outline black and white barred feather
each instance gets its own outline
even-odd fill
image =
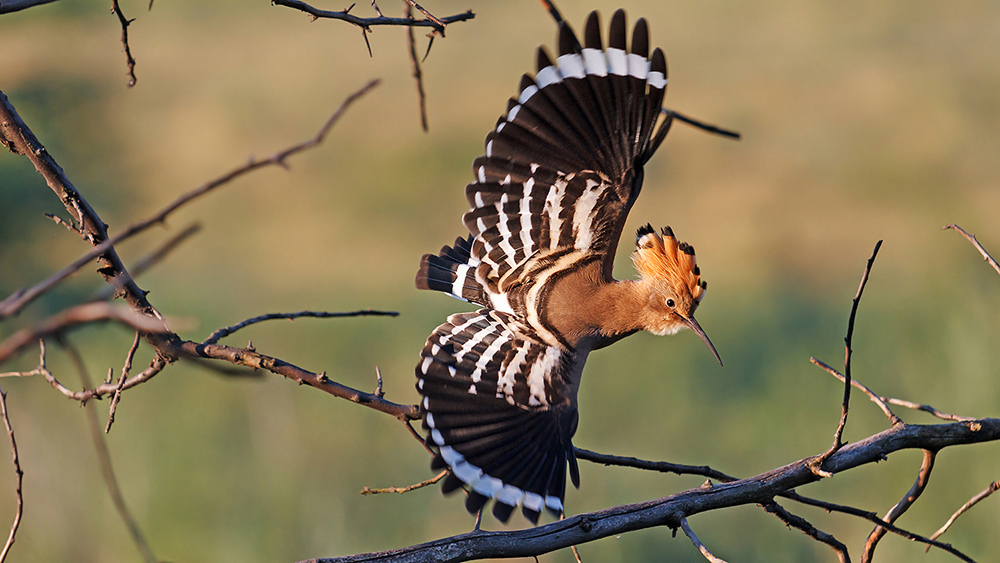
[[[429,443],[439,451],[434,466],[451,468],[445,491],[465,485],[471,490],[467,506],[473,512],[493,498],[495,515],[504,522],[517,505],[535,523],[544,507],[555,513],[562,511],[567,463],[575,485],[578,479],[570,440],[577,426],[576,389],[588,351],[576,350],[549,322],[546,307],[550,286],[568,273],[598,261],[608,281],[624,221],[642,186],[642,168],[666,135],[671,119],[660,114],[667,81],[666,59],[659,48],[650,55],[647,22],[638,19],[628,42],[624,11],[619,10],[612,17],[607,47],[603,45],[597,12],[588,17],[582,46],[565,22],[559,28],[559,54],[554,60],[539,48],[536,76],[523,75],[518,93],[486,139],[485,154],[473,162],[476,180],[465,188],[471,208],[463,217],[470,236],[423,257],[416,281],[418,288],[436,290],[485,307],[478,312],[453,315],[429,337],[416,372]]]

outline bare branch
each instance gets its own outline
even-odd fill
[[[764,505],[764,508],[767,512],[772,513],[788,526],[793,527],[801,531],[808,536],[831,547],[836,553],[841,563],[850,563],[850,557],[848,553],[847,547],[833,536],[818,529],[803,518],[789,512],[775,502]]]
[[[416,45],[413,28],[408,26],[407,30],[409,51],[413,72],[413,76],[416,82],[422,128],[424,132],[428,132],[428,122],[427,118],[425,94],[422,79],[422,73],[416,50]],[[411,3],[407,3],[406,10],[406,17],[412,19],[412,7]]]
[[[8,414],[6,404],[6,393],[0,390],[0,414],[2,414],[4,425],[10,441],[12,459],[15,475],[15,488],[17,503],[15,514],[8,538],[0,555],[0,563],[4,562],[15,540],[16,535],[23,512],[23,497],[22,488],[23,472],[20,466],[17,447],[15,438]]]
[[[890,410],[886,403],[886,400],[876,394],[869,388],[858,381],[852,378],[851,385],[863,391],[869,398],[873,402],[881,409],[892,425],[903,424],[902,420]],[[843,382],[846,382],[846,378],[834,368],[812,356],[809,361],[826,371]]]
[[[936,450],[924,450],[921,467],[914,483],[906,494],[883,518],[884,522],[894,523],[920,496],[928,483],[936,455]],[[875,550],[879,541],[886,534],[886,529],[878,525],[870,534],[866,541],[862,555],[862,563],[870,562],[873,558]]]
[[[1000,481],[994,481],[985,489],[973,497],[955,512],[942,527],[935,532],[929,539],[935,539],[947,531],[956,520],[960,516],[976,504],[1000,489]],[[931,546],[926,546],[925,551]]]
[[[0,0],[0,14],[9,13],[57,1],[55,0]]]
[[[333,318],[367,316],[389,316],[394,317],[400,314],[394,311],[382,311],[369,309],[350,312],[301,311],[294,313],[274,313],[262,315],[248,319],[234,325],[217,330],[204,340],[201,344],[215,344],[221,339],[232,334],[237,331],[250,325],[269,320],[280,319],[286,319],[291,320],[302,317],[323,318]]]
[[[134,71],[136,62],[131,53],[128,41],[128,28],[135,19],[127,19],[124,15],[119,5],[118,0],[112,0],[112,12],[117,16],[121,26],[122,31],[121,40],[126,57],[126,61],[130,78],[127,86],[130,88],[136,84],[136,77]]]
[[[822,469],[822,464],[843,445],[842,437],[849,410],[851,383],[851,370],[852,340],[858,306],[869,277],[870,272],[883,240],[879,240],[874,247],[872,254],[867,263],[857,292],[852,305],[845,342],[845,362],[844,379],[845,383],[841,417],[837,427],[832,445],[827,451],[816,458],[809,467],[819,476],[826,477],[832,475]]]
[[[872,401],[878,405],[894,425],[902,422],[888,407],[886,403],[926,412],[942,420],[961,421],[975,420],[974,418],[951,414],[942,412],[926,404],[919,404],[899,399],[877,395],[866,386],[852,379],[852,385],[862,390]],[[809,360],[816,365],[842,381],[846,379],[835,369],[820,360],[813,357]]]
[[[388,25],[418,27],[430,27],[443,33],[445,26],[453,23],[475,19],[475,14],[470,10],[464,13],[440,18],[417,20],[410,18],[394,18],[383,16],[380,12],[378,17],[370,18],[362,18],[349,14],[349,9],[341,11],[331,11],[319,9],[299,0],[271,0],[272,5],[278,5],[302,11],[312,16],[314,20],[322,18],[344,21],[364,29],[368,29],[373,26],[381,26]]]
[[[576,447],[574,451],[576,458],[610,466],[617,466],[634,468],[681,475],[699,475],[715,479],[721,482],[730,482],[738,479],[713,469],[707,466],[697,466],[678,464],[668,462],[644,460],[632,457],[626,457],[603,454]]]
[[[528,556],[547,552],[634,530],[666,525],[678,528],[681,519],[703,512],[730,506],[768,503],[780,493],[820,479],[807,467],[813,458],[807,458],[748,479],[685,491],[661,499],[619,506],[592,513],[578,515],[546,525],[517,531],[474,532],[391,551],[309,561],[329,563],[343,563],[361,561],[428,561],[453,562],[479,558]],[[1000,419],[983,419],[971,422],[934,425],[899,425],[860,441],[843,446],[826,461],[825,469],[836,474],[864,464],[878,462],[893,452],[905,449],[940,449],[954,445],[1000,440]],[[932,544],[967,561],[972,560],[949,545],[933,540]],[[923,541],[921,537],[899,530],[908,539]]]
[[[44,320],[32,327],[21,330],[0,343],[0,365],[26,346],[43,338],[63,331],[74,326],[102,321],[113,320],[145,333],[166,333],[167,329],[163,321],[149,317],[123,306],[117,306],[103,302],[95,302],[72,307]]]
[[[109,417],[104,432],[109,433],[115,419],[115,412],[121,397],[122,390],[126,382],[132,366],[132,361],[141,341],[141,334],[137,330],[134,341],[128,353],[122,369],[122,372],[110,402],[109,411]],[[109,380],[111,375],[109,372]]]
[[[727,563],[726,561],[712,554],[702,542],[697,537],[689,525],[686,518],[681,518],[680,523],[680,527],[703,556],[711,563]]]
[[[1000,275],[1000,266],[983,247],[976,238],[974,234],[969,233],[956,224],[949,224],[941,228],[943,230],[952,229],[957,231],[972,244],[973,244],[983,257],[986,262],[989,263]]]
[[[367,495],[393,493],[401,494],[432,485],[438,482],[448,474],[448,470],[444,470],[437,475],[427,480],[411,485],[403,487],[392,487],[377,489],[372,489],[366,486],[359,492],[363,495]]]
[[[266,370],[302,384],[306,384],[337,397],[389,414],[400,420],[415,420],[419,418],[419,408],[415,405],[406,405],[394,403],[378,396],[360,391],[330,380],[325,373],[319,374],[314,373],[277,358],[264,355],[251,348],[237,348],[214,344],[206,344],[189,341],[179,341],[160,351],[178,358],[205,358],[221,360],[237,365]]]

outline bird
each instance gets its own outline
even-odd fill
[[[669,226],[657,231],[648,224],[638,229],[633,259],[639,279],[616,281],[611,273],[624,222],[642,187],[644,166],[666,136],[674,114],[661,109],[667,83],[667,60],[659,47],[650,53],[648,23],[638,18],[628,42],[626,14],[622,9],[612,15],[606,48],[597,11],[587,17],[583,45],[563,20],[558,29],[558,56],[554,59],[540,46],[535,76],[523,75],[517,93],[485,141],[485,153],[473,162],[474,180],[465,190],[471,208],[462,217],[469,234],[437,253],[423,255],[416,278],[416,288],[443,292],[482,307],[476,311],[453,314],[428,337],[415,371],[426,443],[434,453],[432,469],[449,469],[441,488],[446,494],[465,487],[467,511],[476,515],[493,499],[492,515],[505,524],[516,507],[535,525],[543,511],[563,515],[567,470],[574,486],[579,488],[579,472],[571,440],[578,426],[577,394],[588,353],[642,330],[663,336],[688,328],[701,338],[721,365],[718,352],[693,315],[707,292],[691,245],[679,241]]]

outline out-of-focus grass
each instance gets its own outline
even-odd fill
[[[581,391],[579,445],[600,451],[704,465],[745,476],[826,449],[839,413],[840,385],[807,361],[811,354],[837,365],[851,297],[875,240],[885,240],[858,318],[854,375],[881,393],[932,403],[940,409],[975,416],[995,415],[1000,399],[996,379],[1000,282],[966,242],[937,228],[958,221],[1000,253],[1000,140],[1000,5],[991,2],[825,3],[776,1],[748,4],[625,3],[632,16],[646,15],[672,66],[668,106],[744,133],[738,144],[678,125],[647,170],[645,191],[634,209],[619,254],[617,275],[631,278],[629,232],[641,224],[669,225],[695,246],[711,290],[698,315],[727,363],[720,369],[690,333],[664,339],[640,334],[592,355]],[[254,154],[264,155],[311,136],[346,95],[376,76],[384,83],[347,113],[323,146],[291,160],[291,171],[266,169],[185,207],[167,224],[119,248],[129,262],[193,220],[205,230],[139,282],[162,313],[195,321],[183,334],[199,340],[217,327],[272,310],[394,308],[402,317],[277,322],[248,329],[231,338],[358,388],[374,388],[374,366],[383,371],[388,399],[414,402],[412,367],[427,334],[461,303],[412,289],[418,258],[464,233],[460,219],[471,162],[540,43],[553,45],[554,27],[537,2],[424,4],[437,15],[475,9],[477,19],[450,27],[424,64],[431,132],[421,133],[402,29],[375,28],[370,59],[356,28],[261,3],[180,1],[122,6],[137,22],[129,29],[139,83],[128,91],[117,20],[103,7],[68,0],[0,18],[0,87],[114,232]],[[109,442],[124,493],[159,558],[174,561],[284,561],[401,546],[470,529],[461,501],[430,490],[399,496],[361,497],[361,487],[410,484],[428,477],[427,456],[395,420],[276,378],[228,379],[182,363],[124,396]],[[103,489],[81,410],[37,379],[2,381],[21,448],[27,510],[12,556],[19,561],[132,561],[137,556]],[[86,246],[40,215],[62,209],[24,158],[0,153],[0,294],[34,283],[83,253]],[[717,555],[740,561],[803,561],[831,555],[759,510],[749,507],[697,516],[690,523]],[[997,474],[995,446],[945,450],[926,496],[901,524],[927,535]],[[801,492],[884,512],[906,491],[919,465],[919,452],[908,452]],[[583,464],[583,489],[568,493],[573,513],[661,496],[701,483],[693,477],[661,476]],[[686,539],[655,529],[581,547],[587,560],[703,560]],[[120,366],[132,337],[121,329],[100,326],[71,334],[96,378]],[[988,502],[969,513],[946,538],[976,557],[996,550],[997,503]],[[100,279],[87,270],[0,328],[0,337],[92,294]],[[855,520],[790,506],[858,551],[870,526]],[[846,437],[854,441],[886,427],[881,414],[856,395]],[[909,562],[920,547],[887,537],[880,559]],[[78,385],[66,356],[52,344],[49,364],[64,382]],[[575,25],[594,7],[609,16],[618,3],[560,5]],[[14,512],[12,486],[0,484],[0,516]],[[31,368],[37,359],[32,351],[2,369]],[[911,422],[932,422],[926,415],[899,412]]]

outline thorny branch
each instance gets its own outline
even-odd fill
[[[10,441],[11,447],[12,462],[14,467],[15,477],[16,507],[15,514],[8,538],[0,555],[0,563],[4,562],[15,540],[16,535],[23,513],[23,495],[22,488],[23,472],[20,466],[17,447],[15,438],[7,410],[6,401],[6,393],[0,389],[0,414],[2,414],[4,425]]]
[[[223,338],[245,327],[268,320],[283,319],[292,320],[303,317],[320,318],[333,318],[367,316],[387,316],[394,317],[400,314],[394,311],[382,311],[369,309],[350,312],[301,311],[294,313],[274,313],[257,316],[240,322],[234,325],[216,330],[201,343],[204,344],[214,344]]]
[[[121,9],[118,0],[112,0],[112,11],[117,17],[120,23],[122,31],[121,40],[126,57],[126,61],[130,78],[127,85],[130,89],[135,85],[137,80],[134,71],[136,62],[131,53],[128,38],[128,27],[136,20],[126,18]]]
[[[332,11],[319,9],[299,0],[271,0],[272,5],[278,5],[302,11],[312,16],[314,20],[321,18],[338,20],[353,24],[364,30],[370,31],[372,26],[395,26],[430,27],[443,34],[446,26],[453,23],[469,20],[475,18],[475,14],[470,10],[464,13],[440,18],[429,17],[421,20],[409,18],[395,18],[383,16],[380,12],[379,17],[367,18],[358,17],[348,13],[354,5],[342,11]],[[418,8],[428,16],[429,14]]]
[[[409,54],[413,71],[413,76],[416,82],[422,129],[426,132],[428,131],[428,123],[426,109],[426,103],[420,62],[417,56],[416,47],[416,43],[414,35],[413,26],[407,28],[408,46]],[[406,17],[412,19],[412,7],[409,2],[406,7]]]
[[[132,363],[135,354],[141,342],[141,333],[137,331],[135,335],[134,341],[127,355],[125,362],[123,366],[121,375],[111,399],[109,409],[109,417],[104,432],[109,433],[115,419],[115,412],[121,397],[122,391],[132,367]]]

